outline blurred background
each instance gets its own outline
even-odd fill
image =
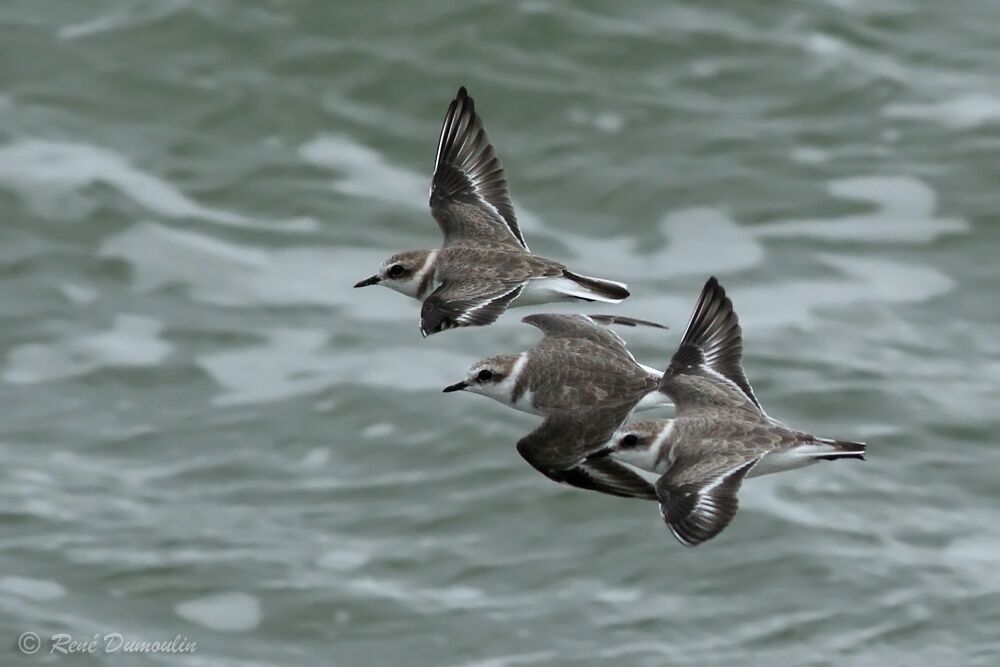
[[[0,664],[124,664],[115,655],[47,656],[51,634],[197,641],[196,654],[132,657],[135,664],[511,666],[520,665],[996,665],[1000,659],[1000,520],[998,251],[1000,247],[1000,4],[989,0],[781,0],[767,3],[529,0],[517,2],[227,2],[212,0],[9,0],[0,6],[0,277]],[[538,421],[480,397],[439,393],[482,355],[529,348],[539,337],[514,310],[492,328],[451,331],[421,340],[416,302],[384,289],[351,290],[392,251],[440,244],[426,201],[437,135],[448,101],[468,85],[508,174],[519,218],[533,251],[570,262],[579,271],[628,281],[635,296],[613,311],[666,322],[671,331],[625,331],[639,360],[665,367],[704,279],[715,273],[729,290],[744,323],[747,373],[771,416],[827,436],[869,441],[869,457],[749,481],[735,522],[715,541],[688,551],[669,537],[654,506],[553,485],[520,460],[512,445]],[[39,655],[23,656],[15,642],[27,630],[43,637]]]

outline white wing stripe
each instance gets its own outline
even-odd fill
[[[523,286],[519,285],[512,290],[498,295],[491,299],[487,299],[470,308],[461,314],[457,319],[457,321],[463,324],[468,324],[473,314],[495,302],[505,298],[514,292],[521,290]]]

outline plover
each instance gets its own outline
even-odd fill
[[[646,421],[621,427],[612,437],[608,446],[588,456],[587,463],[612,458],[661,475],[655,485],[663,518],[674,536],[685,546],[695,546],[717,535],[730,523],[738,508],[737,494],[744,478],[795,469],[820,461],[848,458],[864,459],[865,443],[823,438],[792,429],[769,417],[762,409],[742,369],[742,345],[741,328],[731,302],[714,276],[706,283],[679,347],[659,382],[659,390],[671,398],[676,408],[676,418]]]
[[[430,209],[444,236],[443,247],[435,250],[412,250],[394,254],[383,262],[377,274],[357,283],[355,287],[380,284],[422,301],[420,330],[424,336],[449,328],[492,324],[508,307],[572,300],[618,303],[630,295],[624,283],[586,276],[570,271],[564,264],[532,254],[522,235],[511,203],[505,173],[464,86],[449,107],[440,133],[430,194]]]
[[[516,443],[517,451],[534,467],[552,480],[614,495],[656,500],[656,492],[650,483],[633,471],[610,458],[588,461],[584,457],[603,446],[634,409],[643,409],[669,404],[665,396],[656,389],[662,373],[638,363],[627,349],[624,340],[604,325],[639,325],[666,328],[659,324],[625,317],[558,314],[534,314],[521,320],[540,329],[546,335],[530,351],[489,357],[472,365],[464,380],[444,388],[445,393],[463,390],[484,395],[516,409],[545,417],[542,425]]]

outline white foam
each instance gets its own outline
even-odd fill
[[[325,553],[317,559],[317,565],[323,568],[342,571],[353,571],[359,569],[370,561],[369,555],[360,551],[342,548],[334,550]]]
[[[512,667],[518,665],[528,665],[542,663],[553,664],[553,658],[566,657],[553,650],[547,650],[545,651],[531,652],[515,654],[511,654],[483,659],[476,659],[470,662],[461,663],[460,667]]]
[[[267,340],[264,344],[202,355],[196,363],[227,391],[215,397],[214,404],[229,405],[273,401],[319,390],[336,383],[335,372],[337,362],[329,355],[319,353],[328,341],[328,333],[318,330],[277,329],[264,332]]]
[[[829,56],[841,55],[847,52],[847,47],[843,41],[829,35],[821,33],[810,33],[806,38],[804,44],[805,48],[811,52],[818,55]]]
[[[419,588],[385,578],[357,577],[348,582],[352,591],[367,598],[381,598],[422,609],[438,610],[466,610],[477,609],[491,606],[492,599],[479,589],[463,586],[436,586],[432,588]]]
[[[78,305],[85,305],[93,302],[98,296],[97,291],[91,288],[73,283],[63,283],[60,287],[63,294],[69,301]]]
[[[941,556],[942,564],[949,566],[954,572],[958,573],[976,589],[996,591],[1000,588],[1000,581],[996,566],[996,556],[1000,547],[1000,536],[990,526],[989,518],[986,518],[986,524],[970,526],[971,531],[990,531],[985,534],[973,532],[952,541],[944,548]]]
[[[797,162],[805,164],[821,164],[829,161],[830,157],[829,152],[815,147],[802,146],[792,149],[790,155],[791,159]]]
[[[299,148],[299,154],[305,162],[335,170],[338,174],[333,184],[334,189],[341,193],[426,210],[430,183],[430,174],[423,175],[389,164],[379,152],[344,135],[322,135],[309,140]]]
[[[469,361],[458,352],[452,353],[431,348],[399,345],[381,350],[376,364],[366,355],[336,355],[329,346],[329,332],[317,329],[271,329],[259,333],[265,340],[261,344],[206,354],[198,357],[197,364],[225,390],[213,399],[218,406],[275,401],[319,391],[346,381],[390,388],[396,391],[415,389],[438,389],[454,381],[453,371]],[[400,375],[397,369],[409,367],[416,353],[420,356],[426,372]]]
[[[189,621],[214,630],[234,632],[242,632],[254,630],[259,625],[261,617],[261,605],[257,598],[244,593],[224,593],[178,603],[174,608],[177,615]]]
[[[100,246],[100,256],[123,259],[131,265],[135,289],[142,292],[153,291],[169,285],[185,285],[192,298],[203,302],[233,306],[311,304],[335,305],[348,304],[359,309],[376,310],[370,305],[372,292],[362,299],[349,288],[358,280],[371,274],[384,258],[384,251],[340,246],[335,248],[309,247],[279,249],[267,252],[256,248],[226,242],[195,232],[175,230],[155,223],[139,223],[109,238]]]
[[[36,601],[47,601],[62,598],[67,594],[64,587],[55,581],[13,576],[0,577],[0,591],[10,594]]]
[[[594,128],[606,133],[613,134],[620,132],[623,128],[625,124],[625,119],[619,114],[612,112],[593,112],[582,109],[575,108],[568,111],[567,115],[570,121],[575,124]]]
[[[11,384],[28,384],[81,375],[103,367],[142,367],[155,366],[164,360],[172,349],[170,345],[159,338],[163,323],[142,316],[122,314],[116,316],[113,325],[108,331],[66,339],[52,343],[28,343],[13,348],[8,354],[3,379]]]
[[[300,460],[300,465],[305,468],[310,469],[321,467],[328,463],[331,457],[330,449],[326,447],[319,447],[311,450]]]
[[[687,274],[707,274],[744,270],[759,265],[764,259],[764,249],[747,228],[740,225],[722,210],[704,207],[679,210],[665,215],[658,227],[667,242],[665,246],[651,253],[637,255],[632,238],[608,239],[594,239],[575,236],[568,242],[581,258],[568,263],[579,272],[591,275],[596,273],[605,278],[636,276],[646,280],[660,280]]]
[[[395,425],[387,422],[372,423],[361,431],[362,438],[363,437],[371,439],[387,437],[396,431]]]
[[[688,273],[705,274],[727,271],[739,271],[755,267],[764,260],[764,249],[753,237],[747,229],[736,222],[725,212],[711,208],[691,208],[671,213],[660,223],[660,228],[668,238],[669,244],[665,252],[657,254],[653,260],[664,277]]]
[[[167,218],[195,218],[228,225],[299,231],[315,229],[315,223],[307,220],[273,223],[256,220],[222,209],[205,206],[188,197],[172,184],[132,165],[127,158],[111,150],[86,144],[32,139],[25,139],[0,147],[0,182],[17,190],[25,197],[36,212],[46,217],[85,216],[93,203],[84,194],[84,189],[98,183],[112,187],[153,213]],[[66,201],[74,202],[76,207],[66,207]]]
[[[890,118],[925,120],[934,121],[950,129],[964,130],[1000,122],[1000,97],[985,93],[969,93],[938,102],[930,103],[895,103],[887,105],[883,108],[883,115]]]
[[[950,292],[955,286],[954,280],[935,268],[923,265],[894,262],[878,258],[857,257],[844,255],[821,254],[816,258],[821,262],[833,267],[864,285],[863,300],[873,302],[896,303],[922,303]]]
[[[722,63],[713,60],[703,59],[691,61],[688,66],[688,70],[691,76],[698,79],[706,79],[713,78],[719,75],[724,69]]]
[[[913,75],[908,68],[900,64],[892,55],[885,51],[861,47],[856,43],[849,42],[825,33],[814,32],[808,33],[796,30],[783,33],[774,33],[774,37],[796,47],[800,48],[813,57],[824,67],[841,69],[852,68],[866,77],[896,81],[907,81]]]
[[[897,242],[928,243],[944,235],[967,232],[971,228],[963,218],[934,218],[937,201],[936,192],[922,181],[911,177],[865,177],[836,180],[829,183],[828,188],[832,196],[846,200],[870,202],[875,210],[864,213],[838,217],[782,221],[756,226],[755,233],[761,237],[800,237],[830,240],[868,242]]]
[[[872,258],[861,258],[821,253],[815,257],[820,262],[838,270],[843,275],[827,279],[805,280],[746,288],[735,287],[731,292],[745,330],[757,331],[792,326],[810,328],[822,323],[817,314],[834,307],[865,303],[871,304],[922,303],[951,291],[955,284],[952,279],[933,267]]]
[[[97,18],[93,20],[61,27],[57,32],[57,36],[62,39],[74,39],[88,36],[114,29],[124,24],[120,17],[114,14],[108,14]]]

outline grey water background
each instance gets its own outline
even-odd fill
[[[1000,194],[1000,3],[984,0],[853,0],[751,3],[573,2],[567,1],[380,3],[77,0],[60,3],[10,0],[0,9],[0,664],[409,665],[500,667],[525,665],[995,665],[1000,663],[1000,457],[996,440],[1000,399]],[[538,421],[476,396],[439,393],[481,355],[529,348],[538,337],[513,311],[492,327],[419,338],[417,304],[385,289],[352,290],[391,251],[439,244],[425,200],[441,116],[460,83],[469,86],[508,172],[516,206],[531,248],[588,272],[629,281],[636,296],[612,311],[664,321],[672,331],[625,331],[639,360],[661,368],[669,359],[702,282],[713,273],[728,287],[744,323],[747,373],[772,416],[824,435],[869,441],[870,457],[749,481],[735,522],[715,541],[687,551],[670,538],[653,506],[550,484],[520,460],[512,445]],[[131,639],[197,641],[194,655],[48,655],[48,637],[60,631],[81,640],[116,631]],[[27,630],[43,637],[40,654],[24,657],[15,642]]]

